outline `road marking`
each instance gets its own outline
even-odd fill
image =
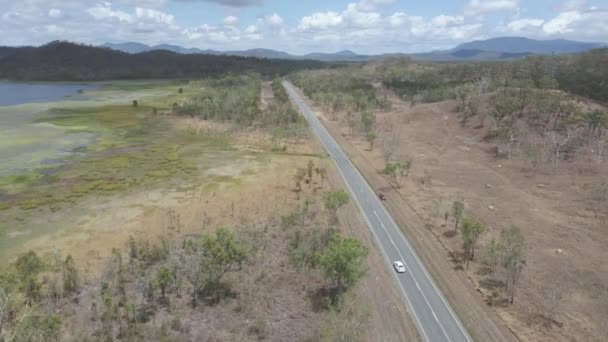
[[[447,339],[451,342],[451,340],[437,316],[426,296],[422,290],[416,278],[411,271],[409,265],[394,242],[391,235],[390,235],[376,211],[377,210],[373,210],[373,213],[376,217],[392,244],[395,249],[408,270],[411,276],[414,281],[415,285],[424,299],[427,305],[433,316],[443,332]]]

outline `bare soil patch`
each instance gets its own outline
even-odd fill
[[[387,189],[387,184],[379,172],[384,166],[381,143],[382,135],[391,128],[399,136],[398,160],[408,159],[413,162],[411,174],[398,193],[389,191],[387,206],[396,217],[439,282],[466,325],[479,340],[497,340],[498,335],[486,335],[489,324],[506,325],[518,339],[529,341],[577,340],[596,341],[603,339],[608,333],[605,323],[608,312],[608,237],[603,217],[596,218],[588,205],[588,187],[605,179],[607,164],[594,165],[586,155],[562,163],[557,171],[533,174],[527,171],[525,159],[520,153],[510,160],[496,160],[492,143],[484,142],[485,130],[481,121],[471,122],[464,128],[455,110],[456,103],[452,101],[411,106],[388,93],[394,107],[389,113],[377,112],[378,141],[376,150],[369,151],[367,142],[360,135],[350,136],[343,116],[324,120],[346,147],[356,164],[375,187]],[[462,238],[450,232],[453,228],[451,218],[446,225],[444,214],[456,199],[465,202],[465,214],[479,218],[489,226],[480,245],[499,234],[500,230],[514,224],[521,228],[526,238],[527,265],[522,276],[514,306],[493,300],[503,278],[501,274],[492,276],[481,262],[480,252],[467,271],[461,265]],[[561,292],[563,298],[552,324],[547,325],[539,316],[543,309],[546,293],[555,287]],[[474,317],[486,310],[489,317]],[[490,323],[497,314],[502,320]],[[481,300],[494,305],[480,304]],[[503,334],[500,339],[509,337]]]

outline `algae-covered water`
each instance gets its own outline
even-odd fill
[[[26,173],[35,168],[56,166],[76,151],[84,149],[94,139],[95,134],[88,132],[77,132],[69,133],[68,129],[45,122],[37,122],[38,115],[57,103],[83,101],[87,99],[87,92],[99,88],[100,84],[52,83],[34,83],[0,82],[0,176],[12,175]]]

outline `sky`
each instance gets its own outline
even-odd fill
[[[539,39],[563,38],[584,41],[608,43],[608,0],[306,0],[23,0],[0,0],[0,45],[16,46],[27,45],[40,45],[55,40],[66,40],[96,45],[104,43],[139,42],[151,45],[165,43],[204,49],[231,50],[257,48],[267,48],[299,54],[314,52],[334,52],[347,49],[364,54],[376,54],[394,52],[419,52],[452,48],[463,42],[502,36],[522,36]]]

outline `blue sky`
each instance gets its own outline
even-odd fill
[[[318,51],[329,52],[348,49],[361,53],[414,52],[451,48],[462,42],[501,36],[523,36],[541,39],[565,38],[586,41],[608,42],[608,0],[416,0],[340,0],[334,1],[310,0],[306,1],[268,0],[0,0],[0,45],[37,45],[59,39],[95,44],[133,41],[151,44],[168,43],[191,47],[227,50],[263,47],[295,53]]]

